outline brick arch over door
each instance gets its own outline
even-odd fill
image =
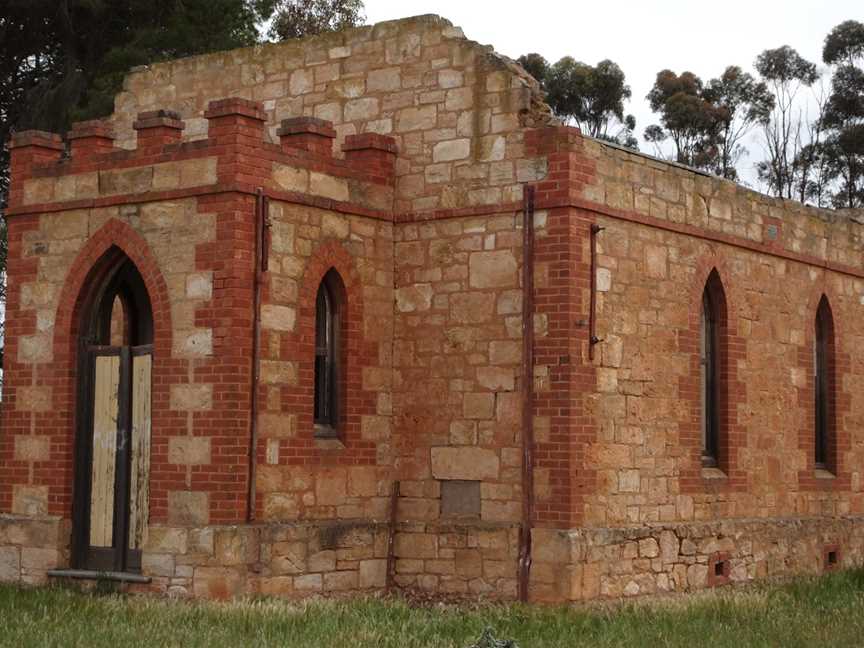
[[[154,329],[153,377],[165,375],[170,359],[172,332],[170,304],[167,287],[156,260],[146,241],[129,225],[113,218],[92,235],[71,265],[62,289],[56,314],[53,341],[54,360],[51,368],[56,380],[55,392],[63,405],[57,408],[58,425],[64,432],[60,446],[52,449],[52,455],[62,467],[62,478],[52,480],[49,513],[69,518],[71,514],[74,463],[75,413],[77,374],[78,334],[84,308],[88,301],[90,284],[104,271],[103,264],[111,265],[109,252],[114,248],[134,262],[144,282],[152,308]],[[166,381],[153,379],[152,453],[156,455],[158,446],[166,442],[159,438],[160,410],[165,408],[169,399],[169,387]]]

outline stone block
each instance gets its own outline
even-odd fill
[[[467,419],[490,419],[493,417],[495,405],[495,395],[490,393],[466,393],[463,397],[463,417]]]
[[[422,283],[399,288],[395,291],[396,305],[397,310],[401,312],[417,312],[426,311],[431,308],[433,292],[432,284]]]
[[[477,367],[477,381],[479,385],[493,391],[512,391],[515,387],[515,379],[514,372],[511,368],[489,367]]]
[[[298,496],[293,494],[273,493],[267,493],[264,498],[264,518],[270,520],[293,520],[299,518],[300,512],[300,506],[298,502]],[[258,487],[259,491],[267,491],[261,486],[259,477],[259,483]]]
[[[401,87],[401,68],[397,67],[393,67],[370,71],[366,78],[366,90],[371,93],[377,92],[397,90]]]
[[[379,116],[380,111],[379,100],[374,97],[364,97],[347,101],[344,108],[344,118],[346,122],[375,119]]]
[[[50,457],[50,438],[46,436],[22,435],[15,436],[14,454],[15,460],[28,462],[47,461]]]
[[[350,197],[348,183],[346,179],[332,176],[327,174],[316,172],[310,172],[310,193],[319,196],[342,202],[348,201]]]
[[[294,330],[296,319],[296,312],[293,307],[269,304],[262,305],[261,316],[261,325],[263,329],[273,330],[283,332],[290,332]]]
[[[426,106],[405,108],[398,111],[396,119],[396,127],[399,132],[408,132],[418,130],[427,130],[435,127],[437,119],[437,109],[434,104]]]
[[[151,552],[169,554],[185,554],[188,546],[188,533],[186,529],[156,526],[150,525],[148,530],[145,548],[145,552]]]
[[[0,582],[19,582],[21,575],[21,561],[20,552],[17,547],[0,547]]]
[[[323,214],[321,227],[323,236],[339,239],[348,239],[350,232],[350,222],[348,218],[342,214],[332,213],[327,213]]]
[[[263,438],[291,438],[296,435],[297,421],[297,415],[280,413],[264,412],[259,414],[259,435]]]
[[[514,253],[508,249],[495,251],[473,252],[469,258],[469,274],[471,288],[512,288],[518,284],[517,269],[517,263]]]
[[[224,600],[230,599],[242,593],[244,580],[238,570],[218,567],[195,567],[193,581],[193,592],[196,597]]]
[[[156,576],[173,577],[175,573],[175,560],[173,554],[167,554],[144,552],[141,558],[141,567],[142,573],[148,576]]]
[[[24,515],[30,517],[40,517],[48,515],[48,486],[13,485],[13,491],[12,512],[19,515]]]
[[[296,363],[285,361],[275,361],[261,360],[261,382],[265,384],[284,384],[297,385],[297,368]]]
[[[378,492],[378,481],[377,468],[370,466],[360,466],[348,468],[348,494],[353,497],[375,497]]]
[[[473,324],[485,322],[491,318],[495,304],[495,295],[491,293],[471,292],[467,293],[458,293],[450,295],[449,303],[450,307],[450,315],[453,322],[458,323]]]
[[[435,534],[413,533],[397,533],[395,540],[394,547],[395,555],[401,559],[434,559],[438,557],[438,538]]]
[[[197,299],[208,300],[212,298],[213,286],[213,282],[212,273],[207,272],[203,273],[195,273],[186,276],[186,297],[190,299]]]
[[[467,158],[470,154],[470,139],[464,138],[465,139],[450,140],[437,143],[433,148],[433,161],[437,163],[441,162],[461,160]]]
[[[176,333],[172,341],[173,350],[174,356],[185,357],[204,357],[213,355],[213,336],[212,329],[194,329],[190,331],[181,331]]]
[[[169,438],[169,463],[176,465],[207,465],[211,463],[211,445],[210,438],[204,437],[198,437],[181,436]]]
[[[357,589],[358,585],[358,571],[334,571],[336,572],[325,573],[323,580],[323,591],[348,591]]]
[[[52,394],[51,387],[43,386],[31,386],[27,387],[21,387],[17,390],[16,401],[16,409],[21,411],[40,412],[50,411],[52,407]]]
[[[273,172],[273,180],[279,188],[285,191],[303,193],[309,190],[309,174],[308,170],[285,166],[286,165],[275,164]]]
[[[323,580],[321,574],[304,574],[306,575],[297,576],[294,580],[294,589],[299,592],[318,592],[323,590]]]
[[[202,526],[209,523],[209,495],[204,492],[182,491],[168,491],[168,520],[170,524],[175,524],[179,526]]]
[[[508,365],[519,364],[521,361],[522,347],[521,342],[515,341],[491,341],[489,347],[489,359],[491,364],[496,365]]]
[[[382,588],[386,586],[387,566],[387,561],[382,559],[374,559],[372,560],[361,560],[359,564],[359,570],[358,585],[360,589]]]
[[[212,409],[212,393],[213,389],[212,385],[206,384],[180,384],[171,386],[170,397],[170,408],[174,411],[204,411]]]
[[[499,478],[500,461],[496,452],[492,450],[478,447],[432,447],[431,451],[431,468],[433,476],[437,479],[450,480],[494,480]]]
[[[57,549],[43,548],[23,547],[21,550],[21,567],[23,572],[38,573],[57,568],[60,563],[60,554]]]
[[[317,472],[315,483],[315,500],[317,505],[339,505],[344,503],[347,495],[347,477],[345,469],[341,468],[326,468]]]

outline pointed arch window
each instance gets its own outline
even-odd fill
[[[331,269],[324,277],[319,286],[316,297],[314,387],[314,413],[315,435],[321,437],[337,436],[339,427],[342,366],[341,360],[342,316],[344,312],[345,291],[343,282],[335,269]]]
[[[815,322],[813,354],[814,399],[814,462],[816,469],[833,470],[833,460],[832,445],[833,435],[834,357],[834,329],[832,312],[827,298],[823,295],[817,310]]]
[[[723,357],[722,332],[725,327],[726,308],[724,291],[718,274],[715,268],[710,274],[702,295],[700,326],[700,375],[702,463],[706,467],[718,467],[720,454],[722,413],[721,404],[723,372]]]
[[[149,469],[154,322],[150,299],[143,278],[134,263],[117,248],[111,248],[95,267],[85,284],[79,332],[77,425],[72,537],[73,565],[79,568],[98,571],[138,571],[141,567],[141,554],[146,532],[149,504]]]

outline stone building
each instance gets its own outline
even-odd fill
[[[705,174],[594,140],[554,123],[535,82],[519,67],[436,16],[422,16],[324,36],[162,63],[131,72],[109,121],[79,123],[66,135],[18,132],[12,145],[6,357],[0,454],[0,579],[35,584],[57,575],[109,575],[142,590],[210,597],[380,591],[391,586],[450,595],[565,601],[675,591],[859,564],[864,560],[864,280],[862,215],[821,210],[767,197]]]

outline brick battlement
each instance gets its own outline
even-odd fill
[[[139,138],[138,149],[113,149],[110,127],[102,121],[77,124],[67,136],[72,143],[71,156],[64,158],[60,135],[30,131],[17,134],[11,146],[17,181],[10,193],[9,215],[117,203],[137,194],[146,194],[149,201],[171,192],[217,186],[224,190],[244,185],[251,188],[259,184],[275,192],[299,193],[352,206],[362,211],[375,210],[390,213],[397,148],[392,138],[373,134],[348,139],[345,159],[334,158],[325,151],[268,143],[262,126],[263,116],[259,103],[236,99],[212,101],[208,116],[212,124],[210,137],[193,143],[179,140],[184,125],[175,112],[160,110],[141,113],[135,123]],[[332,123],[318,120],[312,130],[302,118],[289,134],[293,136],[303,127],[305,132],[332,132]],[[317,188],[292,181],[303,174],[315,173]],[[290,183],[283,180],[287,175],[295,176]]]

